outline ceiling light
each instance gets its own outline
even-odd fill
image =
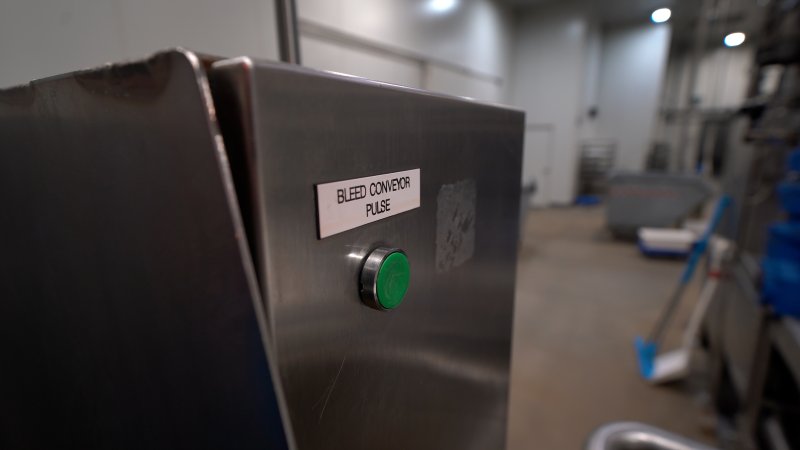
[[[740,45],[744,42],[746,37],[744,33],[740,32],[735,32],[727,35],[724,39],[724,45],[728,47],[735,47]]]
[[[671,10],[668,8],[661,8],[656,10],[651,14],[651,18],[652,22],[657,23],[662,23],[668,21],[671,16]]]
[[[427,3],[427,9],[432,12],[441,13],[446,12],[454,8],[458,4],[457,0],[429,0]]]

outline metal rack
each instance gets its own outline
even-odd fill
[[[800,447],[800,349],[800,321],[794,318],[777,316],[768,305],[762,304],[760,262],[764,256],[768,226],[785,218],[774,188],[785,175],[784,166],[788,153],[800,143],[800,50],[797,25],[800,20],[800,5],[787,2],[773,2],[762,39],[756,53],[756,63],[751,83],[750,96],[741,109],[742,115],[733,127],[723,190],[735,199],[729,223],[722,227],[723,234],[736,242],[737,254],[727,267],[726,275],[706,321],[705,333],[709,351],[711,392],[718,413],[736,428],[738,438],[737,448],[779,450]],[[762,92],[761,86],[766,72],[778,69],[782,73],[780,84],[775,92]]]
[[[611,140],[588,140],[583,142],[582,141],[579,165],[579,195],[602,195],[606,193],[609,175],[613,167],[616,155],[616,142]]]

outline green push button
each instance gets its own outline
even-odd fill
[[[410,269],[408,260],[405,254],[401,252],[395,252],[390,254],[385,258],[378,271],[376,287],[377,295],[377,299],[383,309],[392,309],[396,307],[401,303],[409,285],[410,275]]]
[[[393,309],[399,306],[408,290],[410,278],[410,268],[408,258],[402,250],[396,248],[380,247],[373,250],[365,260],[361,273],[361,298],[367,305],[380,310],[386,310]]]

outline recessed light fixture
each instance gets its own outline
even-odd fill
[[[432,12],[437,13],[443,13],[453,9],[457,6],[458,0],[428,0],[427,5],[427,9]]]
[[[668,8],[659,8],[651,13],[651,18],[652,22],[657,23],[661,23],[665,22],[669,20],[671,16],[671,10]]]
[[[741,45],[745,41],[746,37],[744,33],[740,32],[735,32],[727,35],[724,39],[724,45],[728,47],[735,47]]]

